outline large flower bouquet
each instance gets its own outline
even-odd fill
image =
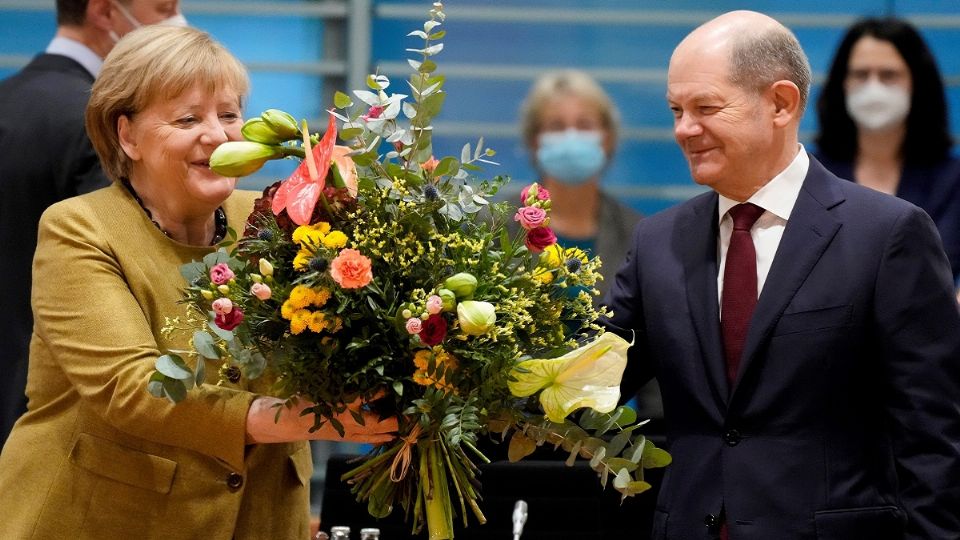
[[[459,157],[433,158],[430,122],[442,106],[444,79],[432,58],[442,49],[443,6],[437,2],[422,29],[409,34],[423,39],[408,85],[412,96],[386,92],[391,82],[381,74],[368,76],[369,89],[337,96],[322,138],[282,111],[270,110],[244,124],[245,141],[225,143],[211,157],[211,167],[227,176],[250,174],[269,159],[294,156],[303,160],[290,177],[267,188],[259,200],[233,253],[221,250],[183,268],[189,316],[170,325],[193,330],[192,349],[161,356],[148,387],[155,395],[181,401],[190,387],[204,383],[203,358],[222,362],[221,375],[239,370],[248,378],[269,377],[274,395],[293,401],[310,399],[316,427],[327,421],[342,431],[335,417],[358,399],[370,402],[383,414],[398,416],[400,429],[396,442],[375,448],[344,476],[372,516],[383,517],[400,505],[418,532],[426,522],[431,539],[453,538],[453,516],[471,513],[483,524],[477,463],[487,459],[477,447],[479,436],[509,439],[509,459],[519,460],[546,442],[588,459],[606,484],[612,474],[614,488],[627,496],[646,490],[642,469],[667,465],[670,457],[634,430],[642,424],[631,409],[617,406],[628,344],[595,324],[602,311],[592,307],[600,261],[578,249],[560,247],[549,227],[550,195],[535,183],[522,191],[519,211],[506,203],[490,203],[505,179],[477,182],[470,176],[495,154],[481,143],[465,146]],[[507,233],[506,220],[520,221],[520,234]],[[576,423],[567,417],[582,408]]]

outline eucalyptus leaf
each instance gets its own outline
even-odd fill
[[[583,444],[583,440],[578,440],[573,446],[570,451],[569,455],[565,462],[566,466],[573,466]]]
[[[627,459],[635,463],[639,463],[641,461],[647,441],[643,435],[639,435],[628,449],[624,452],[623,456]]]
[[[443,207],[439,210],[442,215],[444,215],[454,221],[459,221],[463,219],[463,213],[459,207],[455,204],[445,203]]]
[[[343,109],[349,107],[353,105],[351,98],[346,94],[340,91],[336,91],[334,97],[334,103],[337,108]]]
[[[419,70],[422,66],[422,62],[411,59],[406,60],[410,66],[415,70]]]
[[[446,36],[446,32],[445,30],[441,30],[441,31],[428,35],[428,39],[433,40],[437,40],[441,39]]]
[[[202,358],[197,358],[196,371],[194,378],[194,382],[195,386],[199,387],[205,382],[206,376],[206,361]]]
[[[470,161],[471,157],[471,147],[470,143],[466,143],[463,147],[461,151],[460,160],[461,164],[464,164]]]
[[[266,368],[267,364],[267,360],[264,355],[257,351],[255,351],[250,354],[249,360],[244,371],[247,378],[250,379],[257,379],[262,375]]]
[[[156,370],[167,377],[177,380],[187,380],[193,377],[193,372],[180,356],[173,354],[165,354],[157,358],[155,365]]]
[[[155,380],[151,380],[147,386],[147,390],[151,395],[155,397],[160,398],[167,397],[163,389],[163,384],[162,380],[159,381]]]
[[[204,278],[207,274],[207,266],[202,262],[197,262],[196,261],[185,264],[180,267],[181,276],[185,279],[186,282],[192,285],[198,281],[198,278]]]
[[[403,102],[402,109],[403,113],[408,119],[412,119],[416,117],[417,113],[416,107],[412,104],[407,102]]]
[[[185,384],[181,380],[171,379],[168,378],[163,381],[162,386],[167,398],[171,400],[173,403],[177,403],[186,399],[187,391]]]
[[[451,156],[448,156],[441,159],[436,168],[434,169],[433,174],[436,177],[454,174],[459,170],[459,162]]]
[[[669,453],[659,448],[655,447],[652,443],[648,443],[643,451],[642,464],[643,468],[661,468],[667,466],[672,462],[672,458]]]
[[[407,37],[418,37],[422,39],[428,39],[428,34],[424,31],[420,30],[416,30],[407,34]]]
[[[361,136],[363,133],[363,128],[347,128],[340,131],[339,135],[341,139],[346,140]]]
[[[223,329],[218,326],[212,321],[207,321],[207,327],[215,334],[220,338],[225,341],[230,341],[234,339],[234,335],[233,331]]]
[[[378,95],[368,91],[362,90],[354,90],[353,93],[355,96],[365,103],[370,106],[380,106],[380,100]]]
[[[229,254],[223,249],[217,249],[219,250],[210,253],[203,257],[203,263],[208,267],[212,267],[217,264],[229,262],[230,258]]]
[[[392,383],[392,387],[394,391],[398,396],[402,396],[403,394],[404,387],[401,381],[395,381]]]
[[[428,59],[423,61],[421,65],[418,70],[421,73],[426,73],[424,74],[433,73],[437,68],[437,64],[432,60]]]
[[[435,55],[441,52],[444,47],[442,43],[438,43],[430,46],[422,50],[422,53],[426,56],[430,56]]]
[[[208,332],[202,331],[196,331],[193,335],[193,341],[194,349],[203,357],[214,360],[220,359],[220,354],[215,344],[215,340]]]
[[[593,455],[590,460],[590,466],[595,469],[599,466],[606,455],[606,447],[600,446],[595,450]]]

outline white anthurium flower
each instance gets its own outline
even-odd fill
[[[616,407],[620,397],[620,384],[627,361],[627,350],[632,344],[612,333],[605,333],[597,339],[560,357],[551,359],[534,359],[520,362],[517,367],[525,371],[514,370],[511,376],[517,380],[508,382],[509,389],[514,396],[521,397],[531,396],[542,389],[539,399],[549,420],[561,424],[568,414],[581,407],[589,407],[601,413],[610,412]]]

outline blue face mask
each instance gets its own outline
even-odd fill
[[[604,166],[606,157],[602,144],[602,133],[598,131],[584,131],[572,129],[560,132],[550,132],[541,134],[539,140],[539,148],[537,152],[537,160],[544,173],[550,178],[572,185],[581,184],[597,175]]]

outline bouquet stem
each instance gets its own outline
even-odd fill
[[[418,444],[422,445],[420,453],[420,465],[419,470],[421,478],[420,486],[423,495],[429,540],[450,540],[454,538],[453,527],[453,512],[446,473],[446,467],[441,449],[436,446],[442,442],[434,439],[424,439]]]

